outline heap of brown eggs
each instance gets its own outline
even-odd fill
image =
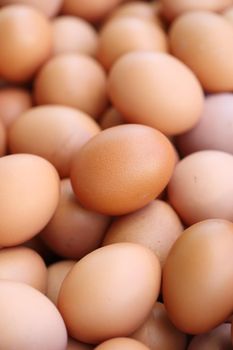
[[[95,0],[0,0],[0,308],[0,350],[227,350],[232,349],[233,279],[233,0],[159,0],[155,1]]]

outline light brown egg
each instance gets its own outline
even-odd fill
[[[231,333],[231,325],[229,324],[222,324],[210,332],[205,334],[198,335],[194,337],[188,347],[188,350],[232,350]]]
[[[9,81],[19,83],[30,80],[38,69],[48,58],[51,52],[52,44],[52,36],[50,23],[43,14],[31,7],[23,5],[13,5],[11,6],[7,6],[0,9],[0,73],[1,77]]]
[[[98,350],[148,350],[150,349],[140,342],[133,339],[127,338],[122,338],[114,338],[106,341],[99,345],[94,349]]]
[[[0,206],[1,217],[0,224],[0,246],[13,246],[25,242],[41,231],[51,218],[54,213],[58,203],[60,188],[60,183],[58,175],[54,167],[49,162],[42,158],[34,155],[21,154],[11,155],[0,158],[0,199],[1,197]]]
[[[232,4],[232,0],[177,0],[161,0],[162,10],[163,14],[170,20],[172,20],[176,17],[177,17],[186,12],[191,12],[197,10],[203,10],[215,12],[220,12]]]
[[[98,37],[96,32],[93,26],[86,21],[80,18],[72,16],[59,16],[52,21],[53,52],[55,55],[57,54],[73,52],[86,54],[91,56],[95,56],[97,51],[98,43]]]
[[[88,343],[97,343],[114,337],[123,336],[127,336],[137,329],[144,321],[153,306],[155,300],[157,299],[160,287],[160,265],[158,260],[154,254],[148,249],[140,245],[131,243],[119,243],[100,248],[87,255],[74,266],[65,279],[61,288],[58,301],[58,307],[66,324],[70,336],[80,341]]]
[[[68,342],[66,350],[92,350],[93,348],[93,346],[82,343],[74,340],[70,338],[69,337]]]
[[[42,11],[43,14],[49,17],[52,17],[56,15],[59,11],[61,7],[62,3],[63,0],[16,0],[0,0],[0,6],[2,6],[14,4],[23,4],[35,7],[38,10]]]
[[[37,104],[60,104],[76,108],[89,114],[93,117],[99,116],[105,109],[107,101],[106,92],[106,76],[104,71],[100,64],[91,57],[79,54],[63,54],[54,57],[44,65],[38,74],[35,80],[35,97]]]
[[[178,216],[169,204],[160,200],[154,200],[145,207],[132,213],[115,219],[115,220],[107,232],[102,245],[104,245],[122,242],[132,242],[141,244],[151,249],[156,254],[162,266],[163,265],[172,246],[176,240],[183,231],[183,226]]]
[[[64,0],[63,2],[62,13],[77,16],[85,19],[90,22],[97,22],[101,20],[107,15],[119,4],[124,0],[85,0],[85,2],[82,1],[84,0]]]
[[[4,156],[6,152],[7,144],[6,146],[7,140],[5,126],[3,124],[1,120],[0,121],[0,157]]]
[[[102,129],[106,129],[111,127],[119,125],[124,124],[124,120],[122,115],[113,107],[109,107],[104,113],[101,117],[99,121],[99,124]]]
[[[43,349],[50,350],[65,350],[67,342],[67,335],[65,326],[61,316],[51,301],[41,293],[35,289],[25,284],[16,282],[0,280],[0,301],[1,317],[0,321],[1,343],[1,348],[5,350],[7,349],[28,350],[39,350]]]
[[[232,25],[222,16],[205,11],[189,12],[181,16],[172,24],[170,31],[170,41],[172,53],[192,69],[200,81],[205,90],[211,92],[225,92],[233,90],[233,63],[231,59],[233,52],[233,40],[232,42],[233,30]]]
[[[147,345],[149,349],[160,350],[169,350],[173,349],[178,350],[186,350],[187,339],[185,334],[176,329],[169,319],[167,313],[163,304],[158,302],[157,302],[154,307],[150,315],[143,325],[132,335],[133,338]]]
[[[48,281],[47,296],[56,306],[57,304],[58,297],[60,290],[61,286],[65,278],[73,266],[74,266],[76,262],[71,260],[64,260],[51,264],[48,268]]]
[[[113,67],[110,72],[108,84],[108,88],[111,101],[118,111],[123,114],[125,119],[129,122],[144,124],[158,129],[166,135],[173,135],[181,133],[192,128],[198,122],[203,106],[203,93],[200,84],[192,72],[181,62],[170,55],[164,53],[146,52],[136,52],[125,55],[118,60]]]
[[[209,149],[223,151],[233,154],[233,142],[232,144],[233,136],[233,94],[227,93],[216,94],[207,96],[205,101],[204,108],[200,121],[195,127],[186,133],[177,137],[176,143],[182,154],[186,155],[197,151]]]
[[[107,22],[102,28],[100,32],[98,53],[97,57],[101,63],[107,70],[111,68],[115,61],[125,54],[130,52],[139,51],[149,51],[168,52],[168,43],[166,34],[161,28],[161,27],[150,21],[146,21],[142,19],[134,17],[118,17],[120,18],[115,18]]]
[[[110,217],[93,212],[87,210],[81,206],[73,192],[69,178],[61,181],[61,194],[58,206],[52,218],[48,224],[43,230],[40,235],[49,248],[61,256],[74,259],[79,259],[100,246],[107,228],[110,222]]]
[[[161,193],[166,186],[173,172],[175,160],[175,154],[170,142],[163,134],[156,130],[147,126],[132,124],[133,125],[126,124],[104,130],[89,141],[78,153],[74,159],[71,170],[71,181],[73,189],[79,200],[82,205],[87,208],[108,215],[119,215],[126,214],[141,208],[147,204]]]
[[[0,118],[1,120],[4,124],[6,128],[9,128],[10,126],[20,115],[21,114],[27,110],[32,107],[32,100],[30,92],[25,89],[17,87],[6,87],[0,89]]]
[[[78,150],[90,139],[95,135],[99,133],[100,129],[98,125],[90,116],[83,112],[69,107],[56,105],[47,105],[32,108],[22,114],[12,125],[9,131],[8,139],[9,147],[12,153],[26,153],[35,154],[48,160],[55,166],[61,177],[68,177],[70,173],[70,169],[73,157]]]
[[[231,222],[219,219],[213,219],[200,222],[186,229],[173,246],[167,259],[163,271],[163,299],[170,319],[176,327],[186,333],[199,334],[208,332],[226,320],[230,315],[232,311],[232,295],[231,291],[233,286],[232,252],[233,246],[233,225]]]
[[[207,150],[194,153],[183,159],[177,164],[173,175],[168,186],[168,195],[169,201],[185,223],[190,225],[205,219],[218,218],[233,220],[233,213],[232,209],[233,203],[233,185],[232,181],[233,173],[233,156],[224,152]]]

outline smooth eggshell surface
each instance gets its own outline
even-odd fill
[[[59,11],[61,7],[62,3],[63,0],[16,0],[0,0],[0,6],[2,6],[14,4],[23,4],[35,7],[38,10],[42,11],[46,16],[51,17],[55,16]]]
[[[106,341],[101,344],[94,349],[96,350],[148,350],[150,349],[140,342],[133,339],[127,338],[122,338],[114,338]]]

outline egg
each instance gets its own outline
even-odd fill
[[[161,27],[150,21],[146,21],[142,19],[133,17],[118,17],[120,18],[115,18],[107,22],[102,28],[100,33],[98,53],[97,57],[101,63],[106,69],[110,69],[114,62],[124,54],[135,51],[151,51],[168,52],[168,41],[165,33],[161,28]]]
[[[30,108],[32,107],[32,100],[31,95],[29,91],[23,88],[17,87],[6,87],[0,89],[0,119],[4,126],[8,129],[13,122],[24,112]]]
[[[124,119],[122,115],[113,107],[109,107],[104,113],[101,117],[99,121],[99,124],[102,129],[107,129],[107,128],[119,125],[124,124]]]
[[[137,329],[144,321],[158,296],[161,276],[160,265],[157,258],[149,249],[134,243],[119,243],[100,248],[92,252],[76,263],[63,282],[60,292],[58,302],[58,307],[66,324],[70,336],[80,341],[88,343],[98,343],[114,337],[123,336],[127,336]]]
[[[222,324],[210,332],[205,334],[198,335],[194,337],[189,345],[188,350],[217,350],[221,349],[222,350],[231,350],[232,348],[231,335],[231,325],[229,324]]]
[[[101,20],[109,13],[119,4],[124,1],[122,0],[85,0],[85,2],[82,1],[84,0],[63,0],[62,12],[65,14],[68,14],[80,17],[85,19],[90,22],[97,22]]]
[[[230,23],[233,24],[233,6],[230,6],[230,7],[226,9],[223,13],[223,16],[228,20],[229,20]]]
[[[46,159],[54,165],[62,178],[69,176],[72,160],[77,151],[90,139],[95,135],[99,133],[100,129],[98,125],[90,116],[83,112],[73,108],[57,105],[47,105],[32,108],[23,113],[12,125],[9,131],[8,139],[9,147],[12,153],[28,153],[37,155]]]
[[[7,141],[6,132],[5,128],[2,122],[0,120],[0,157],[4,156],[6,152],[6,145]]]
[[[63,350],[66,348],[67,340],[67,334],[65,326],[61,316],[50,300],[37,290],[25,284],[17,282],[7,281],[0,280],[0,301],[1,317],[0,321],[1,343],[1,348],[5,350],[11,349],[24,350],[39,350],[43,349],[50,350]]]
[[[86,54],[91,56],[95,56],[97,51],[98,43],[98,36],[93,26],[92,26],[86,21],[80,18],[73,16],[59,16],[52,21],[52,29],[53,47],[53,51],[54,55],[64,53],[74,52]]]
[[[90,115],[95,118],[101,114],[105,109],[107,101],[106,90],[106,76],[104,70],[97,61],[90,57],[80,54],[62,54],[54,57],[43,66],[36,77],[34,84],[34,93],[37,104],[59,104],[76,108]]]
[[[231,57],[233,54],[233,41],[232,43],[233,30],[232,25],[222,16],[205,11],[196,11],[181,15],[172,25],[169,36],[170,38],[171,50],[173,54],[187,65],[197,76],[205,90],[209,92],[223,92],[232,91],[233,87],[233,64]]]
[[[70,338],[69,337],[68,342],[66,350],[92,350],[93,348],[93,346],[78,342]]]
[[[79,259],[100,246],[107,228],[110,222],[110,217],[87,210],[81,206],[73,192],[69,178],[61,181],[61,194],[58,206],[52,218],[46,227],[41,231],[40,236],[49,248],[56,253],[61,256],[73,259]]]
[[[52,46],[52,39],[50,23],[43,14],[31,7],[24,5],[19,5],[15,5],[7,6],[0,9],[0,73],[1,77],[11,82],[20,83],[30,80],[42,64],[47,60],[50,55]]]
[[[109,215],[123,215],[141,208],[147,204],[160,194],[166,186],[173,172],[175,160],[175,154],[170,142],[163,134],[156,130],[146,126],[134,124],[126,124],[104,130],[94,137],[78,152],[73,161],[71,172],[71,181],[73,189],[78,199],[83,206],[90,210]]]
[[[94,349],[98,350],[148,350],[150,349],[140,342],[129,338],[125,338],[121,337],[123,338],[114,338],[106,341],[99,345]]]
[[[148,318],[145,322],[132,336],[135,339],[142,342],[150,349],[159,349],[168,350],[172,349],[181,350],[185,350],[187,343],[187,339],[186,335],[178,330],[170,321],[167,315],[164,305],[161,303],[157,302]]]
[[[47,296],[56,306],[57,304],[58,297],[60,290],[61,286],[65,278],[71,269],[75,264],[77,262],[70,260],[62,260],[52,264],[48,267],[48,279]]]
[[[132,213],[115,219],[106,234],[103,243],[103,245],[111,244],[121,242],[132,242],[141,244],[151,249],[157,255],[162,267],[173,244],[183,231],[183,226],[178,216],[171,206],[165,202],[160,200],[154,200],[145,207]]]
[[[166,261],[163,271],[163,298],[168,315],[173,324],[184,333],[199,334],[208,332],[223,322],[231,315],[232,309],[232,297],[231,293],[233,281],[232,257],[233,241],[233,223],[220,219],[210,219],[198,223],[186,229],[174,244]]]
[[[190,69],[177,59],[165,53],[153,52],[134,52],[123,56],[114,64],[110,72],[108,83],[108,90],[111,101],[118,111],[124,115],[125,120],[132,123],[144,124],[155,128],[167,135],[175,135],[191,129],[198,121],[202,111],[204,99],[201,86],[197,79]]]
[[[177,164],[173,175],[168,186],[168,195],[169,201],[185,223],[189,225],[193,224],[205,219],[218,218],[233,220],[233,213],[232,209],[233,203],[233,185],[232,181],[233,173],[233,156],[227,153],[218,151],[207,150],[194,153],[184,158]]]
[[[38,11],[39,10],[45,15],[49,17],[52,17],[56,15],[59,11],[61,7],[62,3],[63,0],[48,0],[50,1],[44,0],[0,0],[0,6],[3,6],[15,4],[23,4],[35,7]]]
[[[0,227],[0,246],[11,246],[23,243],[39,233],[51,218],[54,213],[58,203],[60,190],[60,184],[58,175],[55,169],[49,162],[42,158],[34,155],[21,154],[0,157],[0,176],[1,180],[0,185],[0,210],[1,214]]]
[[[198,151],[211,149],[214,150],[224,151],[233,154],[233,146],[232,142],[233,134],[233,94],[227,93],[220,93],[207,96],[205,101],[204,108],[200,121],[193,129],[177,137],[176,143],[182,154],[186,155]]]

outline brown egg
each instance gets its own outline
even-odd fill
[[[93,348],[93,346],[82,343],[81,343],[70,338],[69,337],[67,346],[66,350],[92,350]]]
[[[124,124],[123,116],[113,107],[109,107],[104,113],[100,119],[99,122],[99,124],[102,129],[106,129],[111,127],[119,125]]]
[[[127,336],[137,329],[143,322],[152,308],[155,300],[157,299],[160,287],[160,265],[155,255],[148,249],[140,245],[132,243],[119,243],[100,248],[87,255],[74,266],[65,279],[61,288],[58,301],[58,307],[66,324],[70,336],[80,341],[88,343],[97,343],[111,338],[121,336]]]
[[[0,6],[3,6],[15,4],[23,4],[35,7],[38,10],[42,11],[46,16],[51,17],[55,16],[59,11],[61,7],[62,3],[63,0],[16,0],[0,0]]]
[[[66,329],[61,316],[58,311],[50,300],[37,290],[23,283],[0,280],[0,301],[1,317],[0,321],[1,343],[1,348],[5,350],[7,349],[28,350],[39,350],[43,349],[50,350],[62,350],[66,349],[67,339]]]
[[[185,334],[181,332],[172,324],[168,318],[167,313],[163,304],[158,302],[157,302],[154,307],[150,315],[143,325],[132,335],[133,338],[147,345],[149,349],[158,350],[169,350],[173,349],[178,350],[185,350],[187,341]]]
[[[106,341],[99,345],[94,349],[98,350],[148,350],[150,349],[140,342],[133,339],[127,338],[122,338],[114,338]]]
[[[12,125],[9,132],[9,147],[12,153],[28,153],[38,155],[48,160],[55,166],[61,177],[65,177],[69,176],[71,163],[75,153],[90,139],[100,131],[98,124],[87,114],[78,110],[69,107],[56,105],[46,105],[32,108],[22,114]]]
[[[58,297],[60,290],[62,284],[65,278],[73,266],[74,266],[76,262],[71,260],[64,260],[51,264],[48,268],[48,281],[47,296],[56,306],[58,298]]]
[[[172,174],[174,168],[175,156],[173,148],[168,140],[163,134],[156,130],[146,126],[133,124],[126,124],[104,130],[87,143],[80,151],[74,159],[71,170],[71,180],[73,189],[81,204],[88,209],[109,215],[119,215],[126,214],[141,208],[147,204],[162,192],[166,186]]]
[[[7,141],[6,134],[5,126],[3,124],[1,120],[0,121],[0,157],[4,156],[6,152],[6,145]]]
[[[179,0],[173,1],[175,0],[160,0],[161,2],[163,14],[170,20],[174,19],[174,18],[179,16],[184,13],[187,12],[198,10],[203,10],[216,12],[220,12],[232,4],[232,0]]]
[[[95,56],[97,51],[98,43],[98,37],[96,32],[94,28],[86,21],[80,18],[72,16],[59,16],[52,21],[53,50],[53,54],[67,53],[72,52],[81,53],[93,56]]]
[[[209,333],[198,335],[194,337],[188,347],[188,350],[232,350],[231,333],[231,325],[229,324],[222,324],[213,330]]]
[[[54,215],[46,227],[45,227],[40,236],[49,248],[61,256],[74,259],[79,259],[86,255],[86,254],[99,247],[103,239],[105,233],[110,221],[110,217],[86,210],[82,207],[77,200],[73,192],[69,178],[61,181],[61,194],[59,203]]]
[[[134,17],[119,17],[109,21],[103,26],[100,32],[100,36],[98,54],[98,58],[101,63],[106,69],[110,69],[114,62],[124,54],[135,51],[155,51],[164,52],[168,51],[168,44],[166,34],[161,28],[161,27],[150,21]]]
[[[63,0],[63,4],[62,11],[65,15],[66,14],[77,16],[85,19],[90,22],[97,22],[101,20],[109,13],[119,4],[124,0],[85,0],[85,2],[82,1],[84,0]]]
[[[145,207],[133,213],[117,218],[112,224],[105,237],[103,244],[104,245],[122,242],[131,242],[141,244],[153,250],[162,265],[163,265],[172,246],[176,240],[183,231],[183,226],[178,216],[169,204],[160,200],[154,200]]]
[[[208,95],[205,101],[204,109],[199,123],[192,129],[186,133],[177,137],[176,143],[182,154],[186,155],[197,151],[210,149],[224,151],[233,154],[233,145],[232,141],[233,137],[233,94],[227,93],[219,93],[221,94]]]
[[[99,116],[105,109],[107,100],[106,95],[106,78],[104,70],[97,61],[90,57],[79,54],[63,54],[55,57],[42,67],[35,80],[35,97],[37,104],[61,104],[79,109],[89,114],[93,117]]]
[[[202,220],[213,218],[220,218],[229,220],[233,220],[233,213],[232,209],[233,203],[233,156],[225,152],[211,151],[202,151],[191,154],[182,160],[177,164],[173,175],[168,186],[168,193],[169,201],[185,223],[189,225],[193,224]]]
[[[233,277],[232,260],[233,238],[233,225],[231,222],[219,219],[211,219],[196,224],[186,229],[173,246],[167,259],[163,271],[163,298],[168,315],[172,322],[177,328],[186,333],[197,334],[208,332],[225,321],[232,311],[232,297]]]
[[[0,210],[1,214],[0,227],[0,246],[13,246],[25,242],[41,231],[51,218],[57,206],[59,198],[60,184],[58,175],[55,169],[49,162],[42,158],[34,155],[22,154],[11,155],[0,158],[0,176],[1,180],[0,185]]]
[[[5,248],[0,250],[0,280],[12,280],[12,281],[25,283],[29,285],[43,293],[45,293],[47,288],[47,269],[45,264],[42,258],[34,250],[24,247],[14,247],[10,248]]]
[[[212,92],[224,92],[233,90],[233,63],[231,59],[233,52],[233,40],[232,42],[233,30],[232,25],[222,16],[213,13],[201,11],[187,13],[181,16],[173,23],[170,32],[170,41],[172,53],[192,69],[200,81],[205,90]]]
[[[151,52],[135,52],[123,56],[117,61],[110,72],[108,86],[109,94],[113,104],[119,112],[123,114],[125,119],[129,122],[144,124],[158,129],[162,132],[168,135],[173,135],[181,133],[193,127],[197,122],[200,116],[203,106],[203,94],[202,89],[198,81],[194,75],[184,64],[168,54]]]
[[[43,14],[29,6],[21,5],[4,6],[0,11],[0,73],[1,77],[9,81],[16,82],[18,83],[30,80],[38,69],[48,58],[51,52],[52,44],[52,36],[50,23]]]
[[[6,128],[9,128],[10,126],[20,115],[21,114],[27,110],[32,107],[32,103],[31,94],[25,89],[17,87],[6,87],[0,89],[0,118],[1,120],[4,124]]]

